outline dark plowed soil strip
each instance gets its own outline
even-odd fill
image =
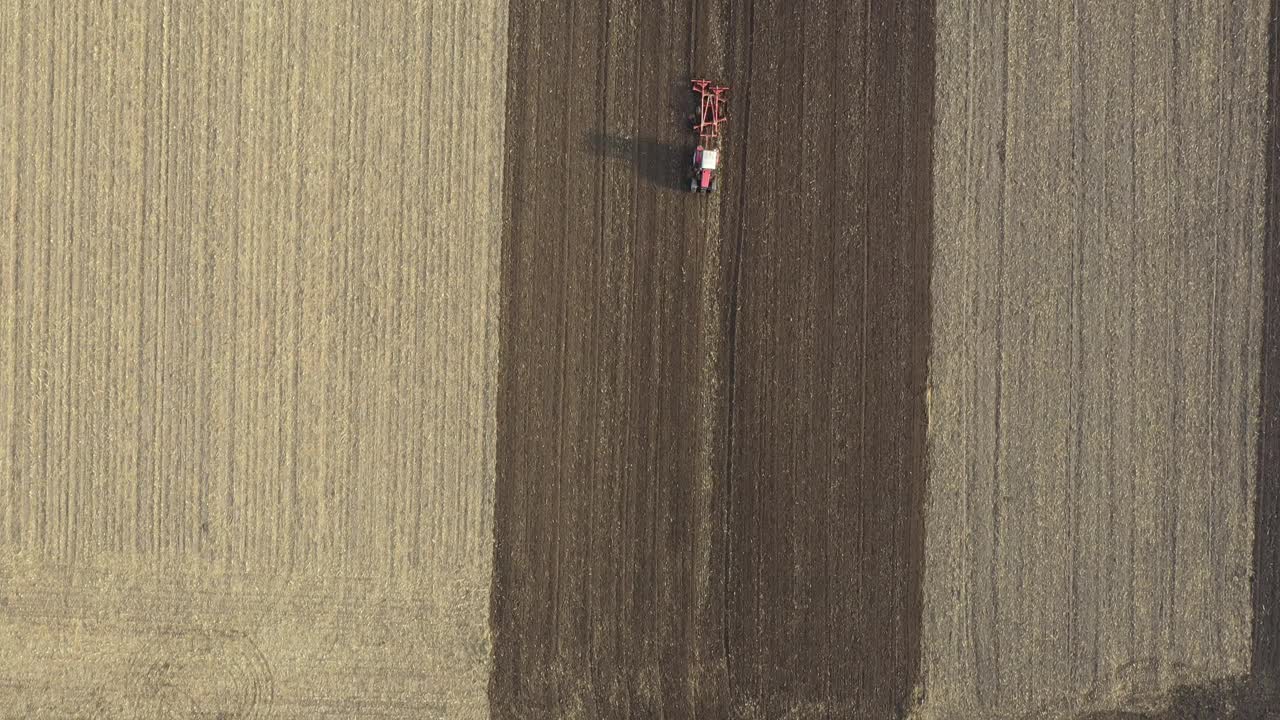
[[[1280,0],[1272,0],[1268,40],[1269,56],[1266,212],[1266,239],[1264,251],[1264,310],[1263,325],[1260,428],[1255,527],[1253,609],[1254,613],[1253,670],[1256,677],[1269,679],[1268,685],[1274,687],[1280,679],[1280,246],[1280,134]]]
[[[731,694],[747,716],[781,717],[798,708],[839,717],[883,717],[908,700],[917,666],[925,419],[931,166],[932,10],[925,4],[849,4],[756,2],[749,92],[745,150],[730,155],[745,167],[743,215],[726,217],[725,235],[742,239],[733,370],[727,601]]]
[[[499,423],[496,574],[492,606],[497,645],[492,697],[496,715],[510,717],[653,717],[660,708],[687,714],[693,692],[695,648],[699,638],[721,638],[718,625],[707,630],[697,608],[719,609],[721,602],[697,595],[697,587],[709,588],[707,562],[695,567],[696,557],[711,541],[707,513],[696,514],[695,488],[709,477],[710,434],[698,399],[711,393],[698,385],[719,336],[719,309],[705,305],[704,277],[717,278],[718,258],[707,255],[715,225],[704,200],[678,191],[691,140],[682,116],[689,105],[690,3],[600,2],[511,3],[508,106]]]
[[[907,703],[918,666],[928,306],[932,8],[774,0],[709,3],[564,2],[513,3],[510,17],[493,621],[496,659],[490,697],[497,717],[882,717]],[[733,87],[721,193],[708,199],[680,190],[694,137],[684,128],[692,72],[726,80]]]

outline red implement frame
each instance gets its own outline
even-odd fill
[[[725,94],[729,88],[725,86],[714,86],[710,80],[692,80],[693,91],[700,94],[700,112],[695,127],[704,145],[708,145],[712,140],[719,138],[719,129],[721,124],[727,120],[722,111],[726,101]]]

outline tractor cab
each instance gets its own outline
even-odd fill
[[[691,181],[691,190],[695,192],[713,192],[715,188],[715,173],[717,166],[719,154],[717,150],[707,149],[700,145],[695,150],[693,161],[694,169],[693,177]]]

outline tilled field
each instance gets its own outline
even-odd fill
[[[905,710],[915,685],[919,639],[927,338],[932,35],[930,7],[781,1],[752,3],[600,2],[513,5],[510,20],[499,406],[494,708],[503,717],[880,717]],[[694,101],[687,81],[696,74],[732,86],[721,191],[708,199],[681,190],[695,139],[686,126]]]

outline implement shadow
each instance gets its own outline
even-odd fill
[[[652,136],[630,137],[594,130],[585,133],[586,144],[591,153],[608,161],[625,161],[633,164],[640,179],[651,186],[672,190],[685,190],[690,179],[693,152],[698,140],[692,129],[698,109],[697,94],[691,92],[691,82],[686,79],[669,85],[669,96],[664,108],[667,116],[663,121],[669,129],[677,129],[688,136],[688,141],[666,142]]]
[[[640,178],[647,183],[661,188],[677,190],[683,189],[687,180],[685,165],[692,156],[692,146],[687,147],[661,142],[651,137],[632,138],[591,131],[586,136],[587,145],[592,153],[607,160],[621,160],[633,163]]]

